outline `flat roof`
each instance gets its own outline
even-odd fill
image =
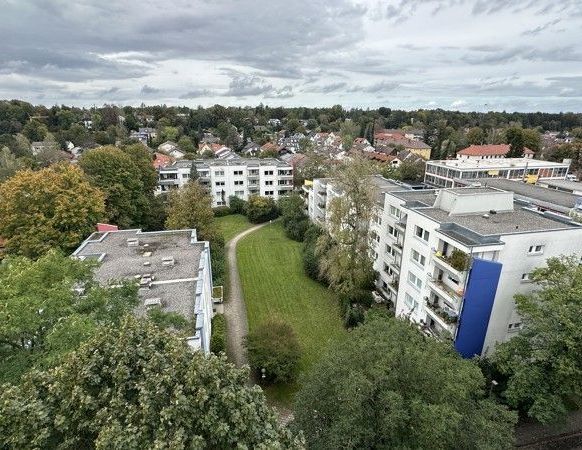
[[[202,159],[192,161],[197,165],[220,166],[267,166],[291,167],[291,165],[279,159],[273,158],[239,158],[235,159],[228,160],[224,159]]]
[[[494,158],[490,159],[462,159],[440,160],[429,160],[426,164],[439,166],[453,169],[466,170],[484,170],[507,169],[515,168],[518,169],[527,167],[530,168],[542,168],[565,167],[569,167],[569,164],[540,160],[529,158]]]
[[[436,193],[439,190],[431,189],[429,190],[419,190],[401,191],[391,192],[391,196],[392,195],[406,202],[406,204],[412,204],[418,207],[423,205],[429,207],[433,205],[436,199]]]
[[[144,275],[152,276],[152,283],[139,289],[140,301],[134,312],[139,316],[145,313],[145,299],[161,298],[163,311],[178,313],[189,319],[193,319],[195,312],[196,291],[202,252],[208,247],[206,242],[196,241],[196,230],[183,230],[152,232],[141,232],[141,230],[123,230],[118,231],[93,233],[75,252],[72,256],[99,260],[100,264],[95,270],[95,280],[104,284],[117,280],[134,280],[138,283]],[[162,259],[174,257],[174,265],[163,265]],[[138,239],[138,245],[132,246],[128,245],[128,239]]]
[[[488,178],[484,179],[462,180],[468,182],[480,183],[483,186],[490,186],[504,190],[512,191],[516,194],[514,198],[530,201],[538,201],[546,204],[549,210],[553,204],[569,209],[574,208],[577,201],[580,197],[568,192],[560,191],[530,184],[517,180],[511,180],[500,178]],[[582,183],[580,183],[580,189],[582,189]]]
[[[539,180],[539,184],[543,184],[555,188],[570,191],[582,191],[582,182],[573,181],[565,180],[544,180]]]

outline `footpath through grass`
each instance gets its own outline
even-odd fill
[[[301,244],[287,238],[280,224],[274,223],[255,231],[241,240],[237,246],[237,257],[239,273],[243,289],[250,331],[270,316],[276,316],[291,324],[298,336],[302,349],[302,356],[300,364],[301,373],[306,370],[322,355],[329,343],[339,338],[345,331],[341,319],[337,301],[327,288],[304,275],[301,254]],[[289,406],[291,398],[297,386],[278,386],[267,390],[269,397],[276,402]]]
[[[227,242],[240,233],[253,226],[244,215],[240,214],[234,214],[215,218],[215,222],[224,236],[225,242]]]

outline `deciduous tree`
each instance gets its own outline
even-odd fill
[[[301,448],[302,442],[278,424],[259,387],[248,387],[246,371],[236,369],[222,358],[191,352],[185,342],[170,333],[162,331],[149,321],[141,321],[128,317],[120,327],[105,329],[65,360],[63,364],[52,370],[28,374],[20,386],[4,387],[0,399],[0,446],[4,448],[117,448],[132,449],[155,448]]]
[[[58,248],[68,253],[94,230],[96,224],[105,217],[104,196],[100,190],[90,185],[80,168],[67,164],[63,164],[36,171],[27,170],[21,171],[0,185],[0,234],[6,241],[6,249],[8,253],[35,258],[45,253],[52,248]]]
[[[404,448],[479,449],[503,449],[512,447],[513,431],[516,415],[485,397],[485,380],[478,366],[472,361],[464,360],[448,345],[426,337],[408,323],[394,319],[376,318],[372,317],[369,322],[357,328],[331,348],[314,367],[304,380],[296,398],[295,426],[304,431],[308,447],[314,449]]]
[[[179,190],[175,190],[170,193],[168,199],[168,216],[165,224],[167,229],[176,229],[195,228],[200,238],[205,239],[210,239],[214,234],[213,221],[212,200],[207,190],[196,181],[190,181],[185,187]]]
[[[255,195],[251,195],[247,201],[246,212],[248,219],[253,223],[260,223],[275,219],[278,215],[278,211],[276,203],[272,198]]]
[[[554,422],[563,418],[570,407],[582,405],[582,268],[577,257],[548,258],[547,266],[533,271],[531,278],[540,289],[528,295],[518,294],[515,298],[522,323],[522,331],[509,341],[500,345],[497,349],[494,358],[499,370],[508,377],[507,388],[503,394],[511,406],[520,408],[542,423]]]

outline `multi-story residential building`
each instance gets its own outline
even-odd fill
[[[452,340],[457,351],[465,357],[490,353],[497,343],[508,340],[521,329],[521,320],[515,308],[514,294],[531,292],[534,287],[530,279],[531,271],[545,264],[548,257],[570,254],[582,255],[582,226],[565,215],[548,211],[536,204],[514,199],[514,193],[489,186],[422,190],[405,190],[388,179],[383,183],[377,183],[379,204],[370,226],[371,246],[377,278],[377,291],[394,306],[396,315],[414,322],[426,333],[441,339]],[[341,195],[333,189],[333,179],[315,180],[309,193],[308,212],[313,221],[325,227],[328,216],[327,207],[333,195]]]
[[[193,166],[195,169],[200,183],[208,188],[212,195],[213,207],[228,205],[228,200],[231,195],[247,200],[252,195],[257,195],[270,197],[276,200],[280,197],[288,195],[293,191],[293,166],[277,159],[268,158],[262,159],[250,159],[240,158],[231,160],[213,160],[177,161],[172,165],[159,169],[159,192],[166,192],[172,189],[183,187],[190,179]]]
[[[427,184],[439,187],[454,187],[464,180],[471,179],[494,178],[503,178],[515,180],[526,180],[530,182],[549,179],[565,179],[568,173],[569,162],[562,163],[538,160],[530,158],[499,158],[483,159],[459,158],[452,160],[437,160],[427,161],[424,180]]]
[[[139,286],[139,303],[134,311],[137,316],[143,316],[150,308],[159,308],[163,311],[179,313],[192,322],[191,335],[186,340],[193,349],[199,349],[206,353],[210,352],[211,320],[213,316],[212,273],[209,243],[197,240],[196,230],[179,230],[155,232],[143,232],[139,230],[97,231],[87,238],[73,254],[75,258],[96,260],[100,263],[95,270],[95,277],[98,282],[105,284],[119,279],[134,280]]]

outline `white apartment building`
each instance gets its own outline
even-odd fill
[[[569,162],[560,163],[533,159],[529,157],[519,158],[502,158],[480,159],[464,158],[458,157],[457,159],[447,160],[434,160],[426,162],[425,176],[424,180],[427,184],[438,187],[455,187],[464,180],[471,179],[494,178],[503,178],[515,180],[530,180],[534,182],[538,180],[558,179],[565,180],[568,173]]]
[[[163,311],[178,313],[191,321],[191,332],[187,340],[191,348],[202,351],[206,354],[210,353],[211,321],[213,316],[212,273],[209,242],[197,240],[196,230],[174,230],[154,232],[144,232],[135,229],[127,230],[96,232],[90,235],[71,256],[82,260],[91,259],[101,263],[95,270],[95,279],[104,285],[121,279],[134,280],[138,285],[139,302],[134,312],[138,316],[143,316],[150,308],[159,308]]]
[[[384,184],[377,183],[380,203],[371,224],[371,250],[375,258],[374,267],[378,274],[377,291],[394,305],[396,315],[414,322],[427,334],[452,341],[458,352],[465,357],[490,353],[498,342],[506,341],[521,329],[521,320],[515,309],[514,294],[531,292],[534,287],[529,278],[534,269],[544,265],[547,258],[567,254],[582,256],[582,226],[563,215],[541,211],[539,207],[515,202],[513,193],[490,187],[474,187],[422,190],[406,190],[386,179]],[[327,216],[325,207],[330,194],[334,195],[332,180],[314,180],[308,206],[309,214],[313,221],[325,226]],[[319,189],[325,185],[326,196]]]
[[[257,195],[270,197],[276,200],[280,197],[288,195],[293,191],[293,166],[274,158],[241,158],[229,160],[199,160],[189,161],[185,160],[177,161],[173,164],[159,169],[159,180],[158,193],[166,192],[170,190],[183,187],[190,179],[193,167],[195,168],[201,184],[207,187],[212,195],[213,207],[228,205],[229,197],[234,195],[247,201],[250,195]]]

